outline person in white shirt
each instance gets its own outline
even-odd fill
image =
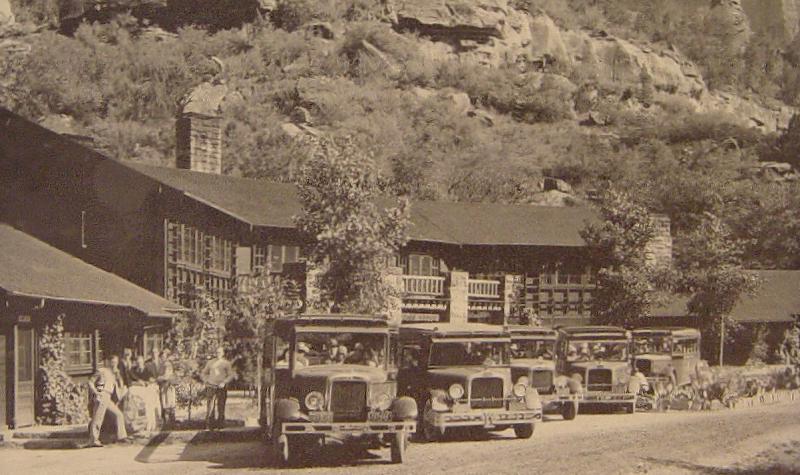
[[[92,401],[92,417],[89,427],[89,432],[91,439],[90,447],[102,447],[100,440],[100,432],[106,413],[110,412],[114,418],[116,425],[118,442],[128,442],[128,438],[123,414],[114,401],[113,397],[122,384],[118,366],[119,359],[115,354],[107,359],[105,367],[101,367],[89,381],[88,386]]]

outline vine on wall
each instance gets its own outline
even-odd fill
[[[65,368],[65,343],[63,321],[64,315],[60,315],[43,327],[39,342],[41,358],[39,370],[40,396],[39,400],[38,421],[41,424],[59,425],[84,423],[88,420],[87,401],[87,392],[86,388],[75,383],[67,374]]]

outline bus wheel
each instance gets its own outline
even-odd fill
[[[517,438],[524,439],[528,439],[533,435],[535,426],[532,422],[531,424],[524,424],[514,425],[514,431]]]
[[[406,454],[407,450],[408,436],[405,432],[395,433],[391,444],[391,462],[397,464],[405,462]]]
[[[564,405],[562,409],[562,416],[564,420],[574,420],[577,414],[578,410],[578,402],[571,402]]]

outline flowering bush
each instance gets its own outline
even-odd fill
[[[39,375],[40,393],[38,413],[38,421],[42,424],[60,425],[84,423],[88,420],[87,401],[88,392],[86,387],[76,384],[67,374],[65,370],[63,315],[59,315],[55,320],[45,326],[39,341],[39,346],[41,354],[41,364],[39,368]]]

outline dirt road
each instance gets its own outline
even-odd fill
[[[729,475],[743,473],[800,473],[800,402],[786,402],[761,407],[698,413],[580,415],[574,423],[556,420],[539,425],[531,440],[515,440],[511,431],[491,436],[488,441],[456,440],[432,444],[413,444],[405,465],[391,465],[386,462],[387,451],[377,452],[378,456],[355,461],[341,457],[341,447],[331,447],[309,466],[289,471],[293,473],[338,473],[342,474],[401,473],[421,474],[434,472],[447,474],[520,473],[609,474],[626,473],[693,473]],[[197,473],[285,472],[274,467],[262,445],[255,441],[210,441],[199,436],[193,443],[164,443],[146,447],[129,446],[65,451],[35,451],[14,449],[0,450],[0,473],[31,473],[54,474],[79,473]]]

